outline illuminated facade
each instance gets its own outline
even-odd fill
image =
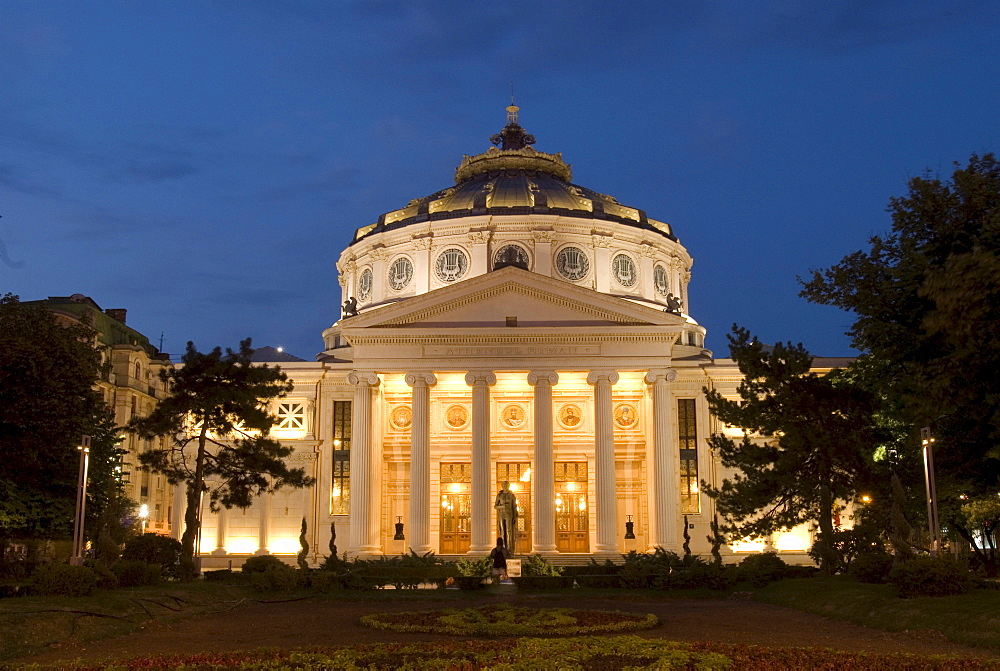
[[[318,479],[314,489],[278,493],[247,510],[205,516],[201,545],[208,567],[254,553],[297,553],[301,518],[307,519],[313,559],[328,553],[331,523],[336,525],[338,550],[352,556],[376,556],[410,550],[448,555],[487,554],[497,537],[494,502],[502,482],[509,481],[519,504],[517,553],[539,552],[565,558],[615,557],[624,552],[661,546],[680,553],[686,519],[692,552],[706,555],[713,502],[700,491],[699,481],[718,482],[723,475],[705,440],[723,428],[710,417],[702,390],[707,386],[735,396],[740,374],[730,360],[714,360],[704,346],[705,331],[692,317],[688,297],[692,260],[670,226],[608,196],[571,183],[572,172],[560,155],[537,152],[511,106],[507,124],[486,153],[464,158],[456,171],[455,185],[380,216],[376,223],[360,228],[337,262],[345,315],[323,333],[325,349],[315,362],[280,363],[296,387],[275,409],[284,422],[274,434],[296,448],[292,458]],[[809,532],[793,532],[770,540],[780,550],[799,555],[810,545]],[[394,539],[399,521],[406,540]],[[636,537],[625,538],[628,520]],[[726,548],[727,553],[760,547]]]

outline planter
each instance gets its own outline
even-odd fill
[[[522,576],[511,578],[519,590],[530,591],[543,591],[550,590],[565,589],[573,587],[574,579],[572,576]]]

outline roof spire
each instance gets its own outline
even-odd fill
[[[519,150],[535,143],[536,141],[533,135],[527,133],[518,123],[519,108],[514,103],[513,81],[511,84],[511,104],[506,108],[507,116],[507,123],[500,133],[491,136],[490,142],[501,149],[506,150]]]

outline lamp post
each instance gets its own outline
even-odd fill
[[[141,528],[142,534],[145,534],[146,529],[146,525],[149,513],[148,504],[141,504],[139,511],[139,516],[142,522],[142,526]]]
[[[936,557],[940,549],[940,528],[938,520],[938,507],[933,457],[933,447],[934,441],[930,427],[922,427],[920,431],[924,461],[925,485],[930,536],[930,555]]]
[[[83,435],[77,448],[80,454],[78,477],[78,483],[74,525],[73,546],[73,553],[70,561],[71,565],[82,565],[83,561],[85,508],[88,470],[89,466],[89,452],[92,438],[88,435]]]

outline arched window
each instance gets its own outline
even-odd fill
[[[136,361],[135,363],[134,370],[134,377],[137,379],[141,379],[141,366],[140,362]]]

